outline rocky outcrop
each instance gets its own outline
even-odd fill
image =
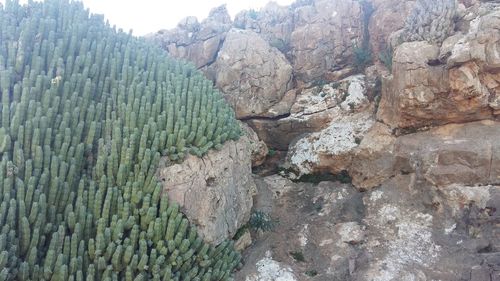
[[[375,187],[397,174],[416,173],[421,180],[438,187],[445,187],[453,184],[470,185],[500,184],[500,145],[497,141],[500,137],[500,123],[491,121],[481,121],[463,124],[452,124],[435,128],[426,132],[410,134],[396,138],[392,136],[384,125],[378,124],[367,134],[361,143],[359,149],[353,157],[353,164],[349,170],[354,184],[358,189],[364,190]]]
[[[158,176],[170,199],[180,205],[182,210],[189,220],[197,226],[199,234],[203,237],[205,241],[217,244],[228,238],[232,238],[238,229],[249,220],[252,203],[252,197],[255,192],[255,185],[251,172],[251,152],[249,141],[244,135],[237,141],[227,141],[220,151],[211,151],[201,158],[189,154],[181,164],[169,164],[167,159],[163,159],[159,169]]]
[[[272,46],[277,48],[287,56],[290,46],[290,38],[295,25],[293,21],[294,17],[293,9],[286,6],[281,6],[274,2],[269,2],[266,6],[258,11],[252,10],[246,10],[241,12],[235,16],[234,26],[241,29],[251,30],[257,33]]]
[[[329,76],[335,71],[345,67],[351,62],[353,51],[355,45],[361,46],[363,40],[364,28],[364,16],[363,9],[359,1],[347,0],[315,0],[312,5],[299,6],[295,10],[294,18],[295,26],[290,39],[290,51],[292,63],[297,79],[306,82],[322,79],[330,81]]]
[[[371,111],[366,111],[360,113],[342,117],[334,121],[326,128],[319,132],[313,133],[299,140],[291,145],[288,155],[289,159],[290,167],[296,177],[309,174],[318,174],[325,173],[338,174],[349,168],[352,160],[353,152],[359,144],[368,130],[375,123]]]
[[[338,120],[347,115],[364,110],[370,105],[366,95],[367,91],[363,75],[358,75],[343,79],[337,82],[325,84],[302,90],[301,92],[293,96],[293,104],[291,107],[289,116],[275,120],[269,119],[254,119],[246,121],[253,128],[261,139],[272,148],[280,150],[288,150],[290,143],[302,135],[322,130],[329,126],[332,121]]]
[[[378,186],[394,174],[394,154],[393,152],[396,139],[389,127],[382,123],[378,122],[373,125],[373,126],[366,134],[354,154],[353,152],[351,165],[348,170],[352,180],[353,185],[359,190],[364,191]]]
[[[426,42],[414,42],[401,44],[395,51],[393,63],[393,76],[385,81],[386,86],[379,109],[378,118],[393,128],[414,128],[472,121],[493,118],[498,112],[498,101],[500,93],[500,58],[498,49],[500,40],[498,29],[500,25],[500,9],[478,18],[472,23],[468,34],[451,37],[444,42],[441,48]]]
[[[380,189],[370,192],[363,198],[366,214],[364,221],[370,230],[367,234],[368,238],[363,247],[369,260],[361,264],[353,279],[361,281],[376,280],[494,280],[489,278],[498,275],[495,264],[499,254],[486,249],[498,243],[498,239],[494,226],[497,215],[486,215],[488,208],[497,208],[499,202],[500,188],[495,186],[481,187],[454,187],[438,191],[432,187],[418,184],[413,175],[395,177],[382,185]],[[479,197],[470,192],[478,188]],[[449,200],[452,193],[460,199]]]
[[[209,65],[215,61],[218,52],[227,32],[232,26],[231,19],[225,6],[221,6],[211,10],[207,19],[199,23],[196,17],[188,17],[180,21],[177,27],[171,30],[162,30],[148,37],[167,51],[171,56],[188,60],[194,63],[197,68],[203,68]]]
[[[256,167],[261,165],[265,161],[267,156],[269,152],[267,145],[262,141],[258,137],[251,127],[244,123],[240,124],[242,130],[251,152],[251,159],[252,167]]]
[[[360,143],[366,133],[374,123],[373,108],[368,101],[364,75],[359,75],[344,79],[335,85],[339,86],[343,84],[347,86],[346,91],[325,87],[317,96],[313,90],[298,98],[292,109],[296,108],[298,112],[305,114],[322,110],[331,110],[336,115],[325,128],[318,132],[312,133],[291,143],[288,154],[288,167],[295,177],[310,174],[328,173],[337,174],[347,169],[351,163],[353,152]]]
[[[414,6],[415,1],[389,0],[381,0],[377,1],[373,1],[374,11],[370,19],[369,24],[370,45],[372,53],[374,54],[373,59],[377,61],[384,59],[391,59],[392,53],[392,47],[389,40],[391,34],[403,28],[407,17],[409,16]],[[385,56],[388,58],[383,58]]]
[[[237,119],[246,119],[250,117],[273,117],[280,114],[287,114],[286,109],[282,112],[277,112],[269,111],[270,108],[280,102],[291,85],[291,80],[292,68],[284,56],[277,49],[272,47],[264,40],[255,33],[250,31],[235,29],[231,29],[228,33],[215,63],[215,78],[216,86],[221,89],[226,99],[234,107]]]

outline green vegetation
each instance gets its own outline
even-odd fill
[[[272,157],[276,155],[277,151],[273,148],[272,147],[268,149],[268,151],[267,156]]]
[[[393,53],[393,49],[390,47],[388,47],[378,55],[380,60],[386,67],[391,73],[392,71]]]
[[[256,230],[269,231],[273,229],[278,224],[277,220],[272,218],[269,214],[262,211],[254,211],[251,215],[248,225],[253,229]]]
[[[313,277],[317,275],[319,273],[315,270],[307,270],[305,273],[305,275],[310,276],[308,277]]]
[[[305,262],[305,258],[302,252],[303,251],[293,251],[289,253],[292,257],[295,260],[299,262]]]
[[[80,3],[63,0],[48,0],[44,3],[31,2],[26,6],[21,6],[15,1],[8,0],[4,8],[0,7],[0,174],[0,280],[135,280],[229,280],[232,271],[240,262],[240,256],[229,241],[215,247],[204,243],[176,205],[169,202],[155,176],[161,155],[177,161],[189,153],[201,156],[213,147],[219,148],[225,140],[239,138],[239,130],[232,111],[208,81],[190,65],[167,58],[161,50],[105,24],[102,16],[89,14]]]
[[[354,65],[357,71],[359,72],[363,71],[366,67],[372,63],[372,59],[371,57],[372,55],[370,50],[369,47],[358,47],[356,44],[353,48],[354,60]]]

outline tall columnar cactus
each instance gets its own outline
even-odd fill
[[[455,25],[454,20],[457,11],[456,2],[455,0],[418,0],[415,7],[407,21],[402,36],[403,41],[428,41],[434,43],[440,43],[453,33]]]
[[[105,24],[102,16],[88,14],[81,3],[64,0],[47,0],[43,3],[31,2],[23,7],[16,1],[8,0],[0,10],[0,231],[0,280],[227,280],[241,260],[229,241],[215,247],[204,243],[179,210],[179,206],[169,202],[154,174],[162,155],[178,161],[188,153],[201,155],[225,141],[239,137],[239,130],[232,111],[207,80],[190,65],[166,57],[161,50]]]

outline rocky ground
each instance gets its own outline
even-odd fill
[[[439,189],[423,185],[416,174],[396,176],[376,190],[360,193],[351,185],[338,182],[295,183],[275,174],[256,181],[259,194],[256,198],[254,208],[270,213],[280,223],[271,231],[258,234],[254,242],[244,253],[245,266],[236,273],[235,280],[260,281],[283,280],[367,280],[463,280],[486,281],[500,280],[500,187],[494,186],[479,187],[455,186]]]

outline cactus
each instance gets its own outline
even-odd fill
[[[24,7],[14,0],[7,0],[5,6],[0,6],[0,124],[0,280],[229,280],[232,270],[240,263],[240,256],[228,242],[216,247],[204,243],[179,209],[178,205],[169,202],[155,176],[161,156],[180,161],[190,151],[200,156],[214,147],[220,147],[225,140],[238,138],[240,133],[233,112],[220,96],[193,66],[169,58],[159,49],[139,39],[110,27],[100,15],[90,15],[80,2],[65,0],[47,0],[43,3],[31,1]]]
[[[456,2],[455,0],[418,0],[415,7],[406,22],[401,39],[406,42],[413,41],[427,41],[433,43],[441,43],[453,32],[455,27],[454,20],[457,11]]]

